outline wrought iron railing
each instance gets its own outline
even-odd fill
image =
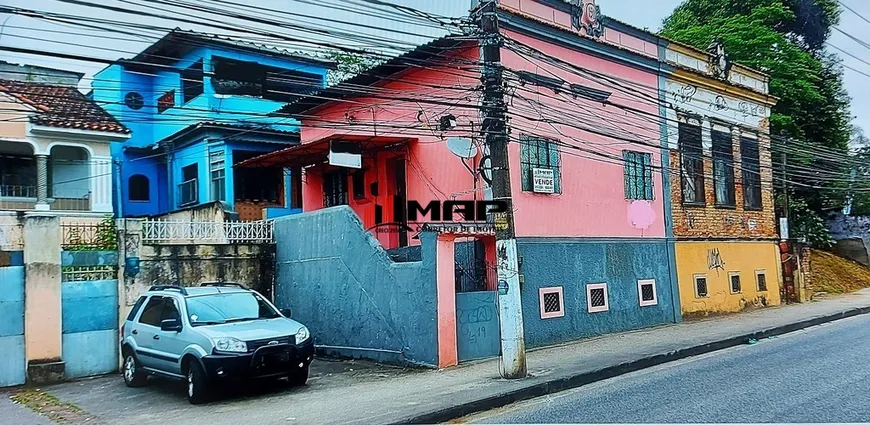
[[[62,281],[67,282],[80,282],[89,281],[112,280],[117,278],[118,269],[116,265],[105,265],[101,266],[87,266],[65,267],[62,268]]]
[[[36,198],[37,194],[37,190],[36,186],[3,185],[0,185],[0,197],[28,198]]]
[[[273,243],[273,223],[269,221],[258,221],[244,222],[240,221],[224,222],[203,222],[181,221],[148,220],[143,223],[143,243],[205,243],[220,244],[243,243]]]
[[[106,251],[117,250],[117,232],[114,221],[110,216],[99,223],[65,223],[61,225],[62,235],[62,249],[70,251],[97,250]]]

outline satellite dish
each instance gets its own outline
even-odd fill
[[[447,139],[447,147],[449,151],[458,157],[463,158],[474,158],[478,152],[477,148],[470,139],[467,138],[451,137]]]

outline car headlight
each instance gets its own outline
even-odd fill
[[[230,337],[214,338],[213,340],[216,350],[226,352],[233,352],[244,353],[248,351],[246,343],[236,338]]]
[[[295,336],[296,345],[297,344],[299,344],[307,340],[310,336],[309,330],[304,326],[302,326],[297,332]]]

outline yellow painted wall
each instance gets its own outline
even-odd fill
[[[682,312],[684,316],[694,316],[712,313],[736,312],[748,307],[780,304],[781,271],[778,245],[774,242],[675,242],[676,264]],[[707,278],[708,296],[702,297],[697,295],[694,278],[697,274]],[[729,275],[732,271],[740,274],[741,292],[732,294]],[[759,292],[755,273],[762,269],[766,275],[767,291]]]

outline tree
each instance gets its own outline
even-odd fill
[[[843,86],[842,69],[839,58],[826,52],[824,46],[833,26],[838,23],[840,11],[836,0],[685,0],[664,22],[661,35],[705,50],[715,38],[722,42],[731,61],[764,71],[770,75],[769,92],[780,99],[771,112],[770,131],[774,138],[788,138],[789,146],[786,152],[789,165],[798,169],[824,170],[824,173],[798,172],[788,175],[792,183],[790,193],[795,207],[805,207],[807,211],[798,213],[804,225],[794,227],[796,236],[808,236],[798,229],[808,229],[806,223],[818,223],[823,209],[843,206],[848,179],[830,176],[848,176],[847,161],[836,161],[847,156],[850,137],[849,97]],[[835,155],[816,155],[819,149],[833,151]],[[775,143],[775,157],[779,157],[782,143]]]
[[[338,51],[334,51],[326,54],[327,58],[336,62],[337,68],[328,72],[327,81],[329,85],[334,85],[360,74],[364,73],[382,62],[377,56]]]

